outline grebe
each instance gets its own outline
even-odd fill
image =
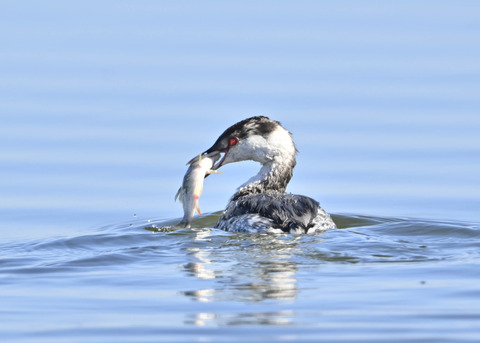
[[[293,170],[296,164],[296,156],[297,150],[292,138],[291,133],[282,127],[281,123],[262,116],[255,116],[241,121],[226,129],[211,147],[201,155],[208,156],[215,156],[219,154],[224,156],[211,168],[216,170],[225,164],[248,160],[259,162],[262,166],[258,174],[239,187],[232,197],[223,214],[214,227],[233,232],[272,233],[303,233],[312,234],[319,233],[331,228],[335,228],[335,224],[329,216],[314,199],[301,195],[285,193],[287,186],[293,175]]]

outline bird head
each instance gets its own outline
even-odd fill
[[[270,162],[281,162],[286,159],[294,159],[297,151],[290,132],[283,128],[280,122],[272,120],[263,116],[255,116],[241,121],[231,126],[223,132],[209,149],[202,153],[202,156],[215,156],[223,153],[222,158],[212,168],[217,169],[226,164],[240,161],[251,160],[258,162],[264,165]]]

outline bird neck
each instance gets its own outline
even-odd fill
[[[253,177],[241,186],[239,187],[237,191],[232,197],[231,201],[237,200],[241,197],[249,194],[262,193],[277,192],[284,193],[289,182],[293,175],[293,170],[296,164],[295,156],[292,158],[280,161],[273,160],[263,164],[258,174]]]

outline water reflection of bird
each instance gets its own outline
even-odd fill
[[[215,170],[226,164],[240,161],[251,160],[261,163],[262,166],[258,174],[239,187],[215,227],[228,231],[238,232],[299,233],[317,233],[336,226],[330,217],[314,199],[301,195],[285,193],[286,188],[293,175],[293,170],[296,164],[296,155],[297,151],[290,132],[283,128],[279,122],[262,116],[256,116],[241,121],[228,128],[203,155],[213,156],[223,154],[222,159],[213,166]]]

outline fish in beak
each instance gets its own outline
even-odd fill
[[[200,216],[201,214],[199,203],[199,199],[202,193],[203,189],[204,178],[208,175],[222,173],[212,169],[215,162],[220,158],[220,154],[205,155],[201,154],[201,155],[193,159],[188,163],[189,167],[184,177],[182,185],[175,196],[175,201],[178,197],[183,206],[184,212],[183,220],[177,225],[189,228],[195,212],[196,210]]]

